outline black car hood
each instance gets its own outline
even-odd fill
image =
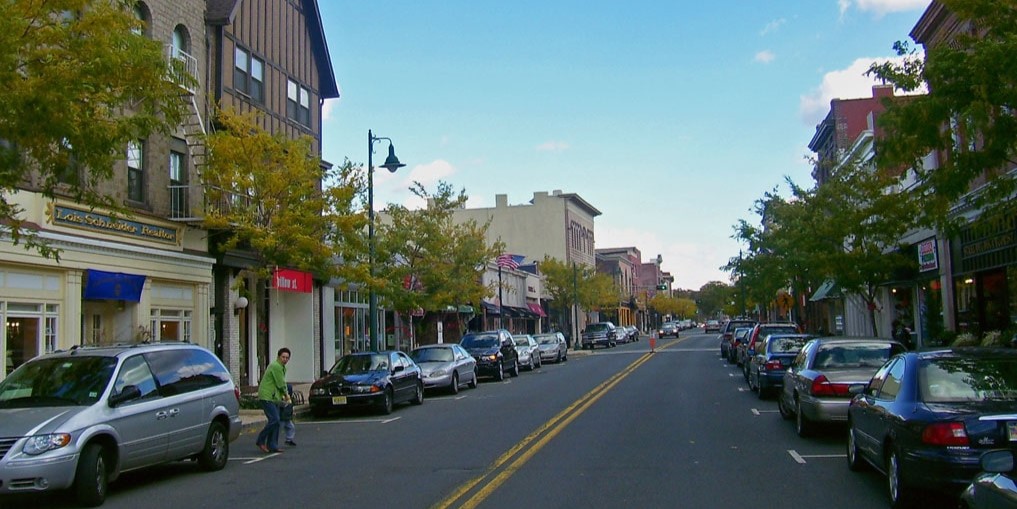
[[[388,374],[386,371],[371,371],[369,372],[340,375],[336,374],[327,376],[314,382],[313,386],[348,385],[371,384],[385,378]]]
[[[466,348],[467,352],[476,357],[478,356],[497,355],[501,350],[497,347],[482,347],[480,348]]]

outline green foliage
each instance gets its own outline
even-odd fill
[[[927,48],[924,56],[911,48],[907,42],[898,42],[893,46],[904,61],[871,66],[871,74],[903,90],[912,91],[925,84],[929,94],[887,101],[887,111],[878,118],[884,133],[877,159],[880,169],[917,168],[916,192],[922,196],[922,207],[917,210],[923,223],[951,230],[961,218],[950,214],[951,208],[963,199],[975,207],[993,208],[1007,203],[1017,187],[1017,181],[1005,173],[1017,163],[1017,119],[1014,115],[1014,106],[1017,102],[1017,4],[1009,0],[941,0],[945,7],[963,20],[970,20],[976,30],[961,30],[949,41]],[[943,155],[936,169],[922,169],[922,159],[933,150]]]
[[[348,162],[334,171],[325,171],[311,148],[311,140],[306,137],[292,139],[280,134],[271,134],[260,127],[255,116],[222,111],[217,119],[220,128],[207,136],[208,161],[203,174],[208,204],[203,226],[213,231],[220,250],[242,248],[251,250],[260,258],[261,266],[254,269],[258,277],[266,279],[274,266],[293,267],[326,278],[335,275],[337,257],[343,253],[355,260],[364,243],[360,231],[366,223],[363,212],[354,210],[356,195],[361,183],[352,165]],[[322,189],[322,182],[328,182],[330,187]]]
[[[127,141],[169,131],[180,123],[184,111],[180,86],[169,79],[171,75],[160,43],[131,31],[141,23],[133,15],[132,2],[100,0],[63,0],[55,1],[0,1],[0,136],[0,224],[4,224],[16,245],[20,242],[46,256],[59,255],[32,232],[24,229],[23,209],[10,199],[11,192],[22,186],[48,196],[65,195],[84,205],[104,208],[116,214],[124,212],[122,197],[105,186],[113,175],[114,164],[125,157]]]
[[[733,287],[720,281],[711,281],[702,286],[699,291],[698,302],[698,309],[701,315],[708,317],[713,317],[717,316],[724,311],[724,307],[730,304],[733,294]]]
[[[482,286],[480,275],[487,263],[503,252],[504,245],[500,242],[490,246],[486,243],[487,224],[481,225],[472,220],[462,223],[454,222],[453,212],[464,205],[468,197],[463,189],[457,192],[447,182],[440,182],[433,193],[425,189],[418,181],[410,190],[429,204],[425,209],[411,210],[403,206],[391,204],[384,210],[385,220],[378,225],[376,239],[376,277],[368,284],[373,284],[382,298],[396,311],[407,312],[420,308],[431,311],[443,310],[448,306],[455,306],[469,302],[479,305],[481,299],[496,290]]]

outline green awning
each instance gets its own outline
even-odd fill
[[[462,314],[475,314],[475,311],[473,307],[469,305],[460,305],[458,308],[458,312]]]
[[[827,279],[820,287],[809,299],[812,302],[816,302],[827,299],[834,299],[841,298],[840,290],[834,281]]]

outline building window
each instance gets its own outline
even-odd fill
[[[191,327],[192,321],[190,310],[159,309],[157,308],[152,310],[150,324],[151,330],[149,331],[153,336],[151,339],[156,342],[163,341],[173,341],[190,342],[192,337]]]
[[[310,126],[310,94],[309,90],[296,82],[290,79],[287,84],[287,117],[306,126]]]
[[[176,58],[181,58],[181,53],[185,54],[189,54],[188,38],[186,30],[183,26],[178,25],[173,31],[172,40],[173,56]]]
[[[252,55],[245,49],[238,46],[235,50],[234,87],[237,91],[247,95],[260,102],[264,100],[264,62],[257,57]]]
[[[185,153],[175,150],[171,150],[169,156],[170,199],[171,217],[190,217],[189,212],[188,193],[187,170],[187,163]]]
[[[136,26],[130,30],[137,35],[147,36],[150,23],[150,14],[148,8],[144,2],[137,2],[134,7],[134,13],[136,18],[141,22],[140,25]]]
[[[128,192],[128,199],[137,202],[144,202],[144,145],[142,141],[138,140],[133,140],[128,142],[127,151],[127,170]]]

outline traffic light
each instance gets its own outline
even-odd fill
[[[658,284],[656,288],[658,290],[667,290],[668,288],[669,287],[665,284]]]

